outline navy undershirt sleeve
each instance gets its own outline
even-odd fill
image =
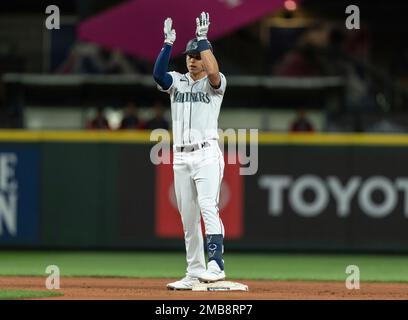
[[[165,44],[160,52],[159,56],[158,56],[154,66],[153,74],[154,80],[155,80],[157,84],[159,84],[162,89],[166,90],[170,88],[173,82],[172,76],[167,72],[169,63],[172,46],[168,44]]]

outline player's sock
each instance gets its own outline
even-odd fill
[[[208,261],[211,262],[209,261],[215,260],[222,271],[223,269],[224,271],[224,263],[222,255],[223,253],[223,235],[221,234],[214,234],[212,235],[206,235],[207,243]]]

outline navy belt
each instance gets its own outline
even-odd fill
[[[203,148],[211,146],[209,142],[203,142],[197,144],[186,146],[176,146],[176,151],[179,152],[191,152],[196,151]]]

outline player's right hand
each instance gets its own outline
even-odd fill
[[[176,39],[176,33],[175,29],[172,29],[172,20],[171,18],[167,18],[164,22],[164,32],[165,38],[164,42],[168,44],[173,45],[173,44]]]

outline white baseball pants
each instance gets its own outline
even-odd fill
[[[203,219],[206,234],[222,234],[224,237],[224,227],[220,218],[218,205],[221,182],[223,177],[224,165],[224,159],[222,153],[216,140],[209,140],[210,146],[191,152],[178,152],[174,151],[174,159],[173,163],[175,192],[177,201],[177,205],[182,219],[186,249],[187,269],[186,275],[193,277],[198,277],[206,268],[203,237],[201,227],[201,215]]]

